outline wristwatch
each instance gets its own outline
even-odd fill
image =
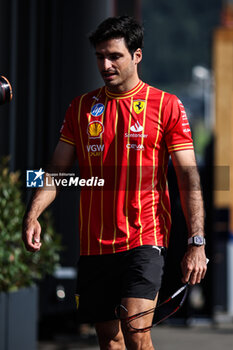
[[[188,240],[188,245],[201,246],[206,244],[206,240],[205,239],[203,236],[201,236],[195,235],[197,236],[190,237]]]

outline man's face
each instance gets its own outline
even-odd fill
[[[117,38],[115,39],[111,39],[97,44],[96,49],[96,53],[98,68],[104,81],[106,86],[113,92],[122,92],[127,91],[133,88],[138,82],[137,64],[141,61],[141,49],[136,50],[132,59],[132,57],[125,44],[124,38]]]

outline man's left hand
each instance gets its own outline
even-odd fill
[[[201,281],[205,276],[207,269],[207,261],[205,253],[205,249],[204,246],[198,247],[190,245],[187,250],[187,251],[184,256],[181,263],[181,267],[183,276],[182,281],[184,283],[188,283],[188,282],[192,285],[194,285],[201,282]]]

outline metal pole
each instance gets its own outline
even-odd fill
[[[36,104],[36,70],[37,54],[36,50],[37,36],[37,25],[36,4],[36,0],[30,0],[30,19],[29,26],[30,30],[29,41],[29,82],[28,87],[29,85],[28,102],[28,146],[27,163],[27,167],[31,168],[34,166],[35,146],[35,134]]]
[[[11,171],[15,170],[15,155],[16,151],[15,147],[16,143],[16,129],[17,119],[16,121],[17,113],[16,107],[17,97],[17,64],[18,42],[18,0],[11,0],[11,33],[10,40],[11,38],[10,53],[10,80],[12,85],[14,97],[11,103],[11,107],[9,110],[10,127],[9,134],[9,152],[11,157],[10,160],[10,169]]]

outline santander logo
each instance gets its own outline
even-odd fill
[[[143,126],[140,125],[139,121],[138,121],[129,129],[133,132],[141,132],[143,130]]]

